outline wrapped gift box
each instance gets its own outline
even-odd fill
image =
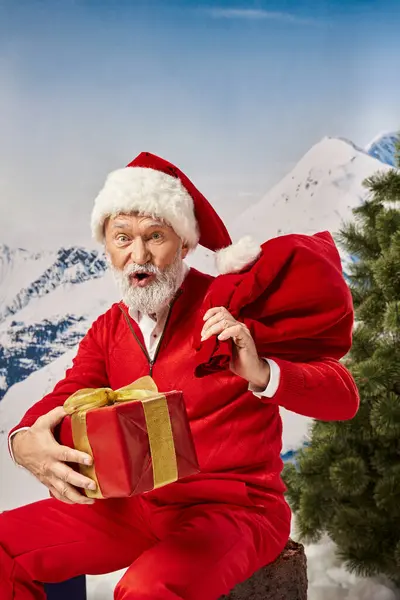
[[[93,498],[126,497],[150,491],[199,472],[199,467],[182,392],[178,391],[159,392],[151,377],[142,377],[132,384],[115,391],[108,388],[79,390],[65,402],[64,407],[68,415],[63,419],[57,436],[61,443],[87,453],[93,457],[93,466],[79,465],[79,472],[97,482],[96,491],[83,490],[87,496]]]

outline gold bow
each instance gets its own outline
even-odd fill
[[[145,376],[126,386],[114,391],[110,388],[86,388],[79,390],[70,396],[64,403],[64,409],[71,418],[72,434],[75,448],[92,456],[93,454],[87,433],[86,416],[88,411],[123,402],[138,401],[142,402],[147,429],[153,469],[154,489],[178,480],[178,469],[172,430],[167,401],[165,395],[159,392],[154,380],[149,376]],[[103,498],[94,464],[90,466],[79,465],[80,473],[96,481],[97,487],[96,491],[84,490],[87,496],[93,498]]]

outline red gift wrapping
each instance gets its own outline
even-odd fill
[[[81,411],[77,414],[67,415],[62,421],[59,432],[60,443],[90,453],[93,458],[93,466],[79,465],[79,472],[97,481],[97,491],[85,490],[87,497],[100,498],[128,497],[146,492],[199,472],[199,467],[182,392],[178,391],[171,391],[141,400],[117,402],[111,405]],[[167,408],[167,423],[160,422],[166,417],[158,403],[161,398]],[[155,418],[151,425],[153,432],[153,442],[149,433],[149,408]],[[172,434],[172,438],[167,441],[166,426]],[[96,394],[103,390],[85,390]],[[73,421],[80,416],[80,424]],[[164,472],[168,471],[166,478],[163,482]],[[174,474],[171,478],[171,467]],[[158,472],[156,477],[155,466]]]

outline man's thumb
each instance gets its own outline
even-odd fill
[[[46,414],[40,417],[40,426],[46,428],[53,430],[62,420],[67,414],[62,405],[51,410]]]

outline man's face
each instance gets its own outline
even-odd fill
[[[148,216],[128,215],[122,214],[115,217],[110,217],[107,221],[105,227],[105,245],[113,266],[117,269],[123,270],[128,265],[133,263],[139,265],[151,264],[162,270],[171,265],[182,244],[181,240],[172,228],[161,221]],[[182,259],[187,255],[187,248],[182,248],[181,255]]]
[[[152,313],[161,309],[173,296],[183,281],[183,259],[187,254],[188,250],[186,246],[182,246],[182,241],[170,226],[149,216],[141,216],[133,214],[122,214],[115,217],[110,217],[105,223],[105,247],[109,262],[126,304],[132,308],[141,312]]]

